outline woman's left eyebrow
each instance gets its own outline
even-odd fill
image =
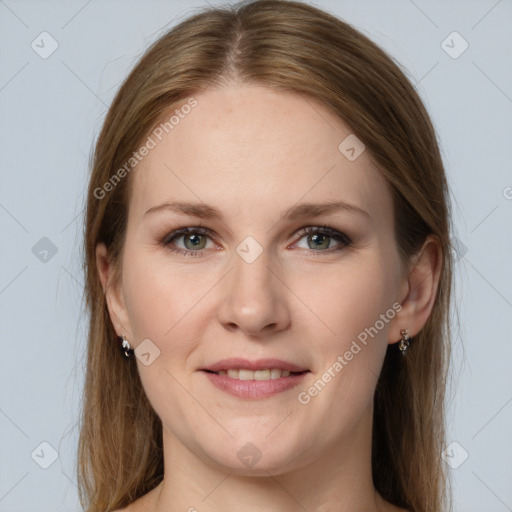
[[[284,211],[280,217],[284,220],[290,220],[299,217],[314,217],[340,211],[345,211],[366,216],[371,220],[370,214],[358,206],[353,204],[342,201],[330,201],[332,202],[316,203],[302,203],[291,207]]]

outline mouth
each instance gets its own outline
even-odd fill
[[[231,368],[229,369],[221,370],[216,372],[209,370],[204,370],[208,373],[211,373],[222,376],[226,376],[231,379],[246,381],[256,380],[261,381],[275,380],[282,378],[286,378],[292,376],[299,375],[309,372],[306,370],[299,372],[295,372],[288,370],[277,368],[269,368],[255,371],[248,369],[239,369]]]
[[[276,359],[263,359],[252,361],[240,358],[231,358],[219,361],[200,370],[216,388],[238,398],[245,399],[262,399],[279,394],[298,386],[303,380],[306,374],[310,373],[310,370],[293,363]]]

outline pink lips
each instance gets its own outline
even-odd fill
[[[202,373],[206,376],[213,385],[219,389],[238,398],[247,399],[264,399],[298,386],[309,370],[292,363],[276,359],[260,359],[255,361],[251,361],[241,358],[224,359],[201,369]],[[240,380],[228,377],[227,375],[220,375],[212,372],[218,372],[222,370],[237,369],[245,369],[255,371],[269,369],[275,368],[292,372],[289,376],[268,380]]]

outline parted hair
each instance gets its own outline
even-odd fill
[[[260,0],[204,9],[193,14],[164,34],[144,53],[121,86],[107,114],[95,146],[87,198],[84,233],[85,300],[90,319],[77,462],[80,501],[86,512],[109,512],[125,507],[154,488],[163,478],[162,424],[145,395],[134,359],[122,359],[97,268],[95,251],[98,244],[105,243],[118,279],[120,273],[132,179],[129,174],[103,197],[96,192],[124,165],[166,112],[207,88],[230,82],[259,84],[275,90],[301,94],[321,102],[350,127],[351,131],[363,142],[389,186],[393,196],[396,243],[405,268],[430,234],[438,238],[442,254],[442,268],[433,310],[423,329],[414,339],[405,358],[401,356],[394,345],[389,345],[374,395],[372,470],[375,489],[389,502],[413,512],[442,512],[449,502],[448,479],[441,457],[445,441],[445,393],[449,362],[449,326],[452,273],[449,193],[436,133],[426,109],[413,85],[397,62],[369,38],[339,18],[306,3],[282,0]]]

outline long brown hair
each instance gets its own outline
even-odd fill
[[[366,147],[389,184],[394,198],[396,241],[405,266],[430,233],[438,238],[442,251],[442,270],[434,308],[424,328],[415,338],[405,358],[398,359],[395,345],[389,347],[375,392],[372,455],[373,480],[376,489],[387,501],[415,512],[439,512],[447,509],[447,477],[441,459],[445,438],[445,392],[449,354],[449,324],[452,265],[450,246],[449,195],[441,156],[431,120],[414,87],[390,56],[350,25],[317,8],[300,2],[280,0],[260,0],[231,6],[210,8],[194,14],[161,37],[150,47],[122,85],[109,110],[96,145],[88,193],[85,232],[86,298],[90,319],[87,360],[77,464],[81,505],[89,512],[105,512],[124,507],[155,487],[163,478],[162,427],[143,390],[135,362],[120,358],[115,332],[109,316],[95,258],[96,245],[104,242],[119,275],[129,200],[129,173],[119,180],[119,171],[167,111],[180,105],[209,86],[232,80],[258,84],[281,91],[297,92],[322,102],[343,120]],[[104,194],[108,180],[115,184]]]

